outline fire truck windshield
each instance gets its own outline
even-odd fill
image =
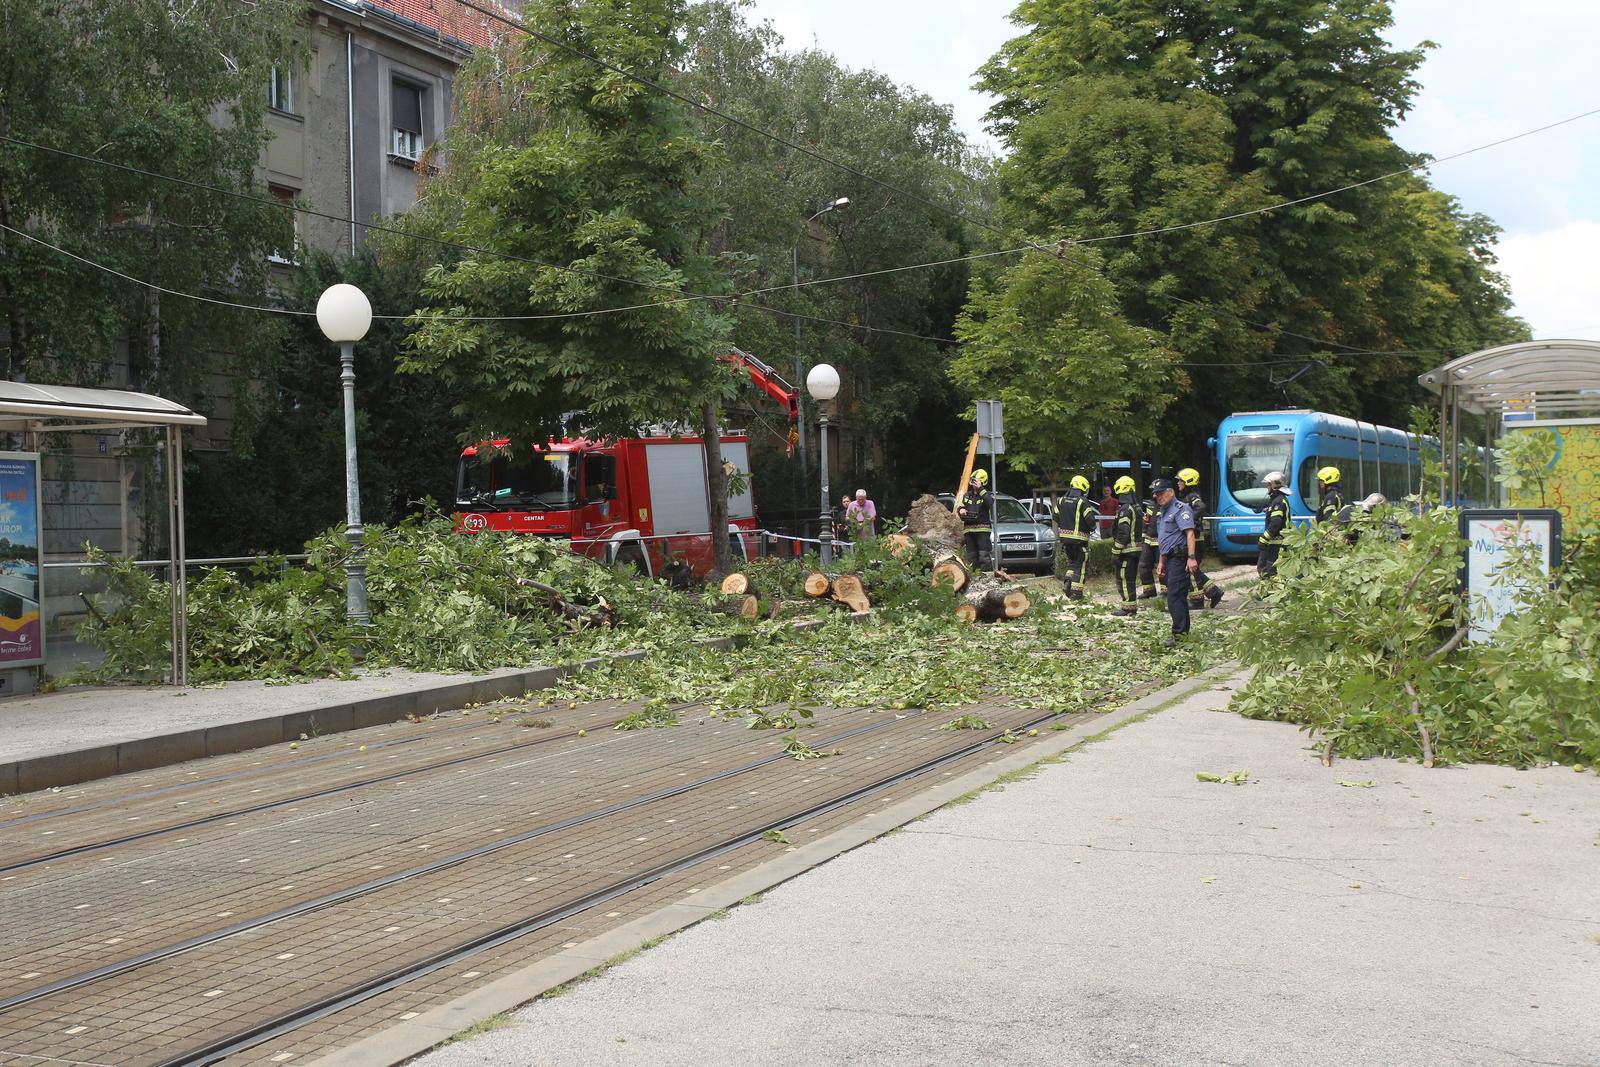
[[[508,452],[503,450],[488,458],[475,455],[462,457],[458,476],[457,507],[481,510],[553,510],[573,507],[576,503],[576,467],[569,453],[528,452],[524,451]],[[508,488],[509,495],[496,495]]]

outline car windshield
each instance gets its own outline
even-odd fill
[[[1269,493],[1261,481],[1268,472],[1277,471],[1287,474],[1290,469],[1292,434],[1232,434],[1226,440],[1226,478],[1229,491],[1241,504],[1258,510],[1265,507]]]
[[[995,501],[997,519],[1001,522],[1020,523],[1035,523],[1035,519],[1016,499],[1007,497],[997,497]]]
[[[462,456],[458,482],[458,505],[465,507],[529,510],[547,510],[571,507],[576,503],[576,476],[571,454],[500,449],[490,456],[474,455]],[[510,493],[502,497],[494,494],[509,488]]]

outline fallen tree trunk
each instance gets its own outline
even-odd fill
[[[903,559],[915,553],[916,544],[910,536],[904,533],[892,533],[885,538],[888,549],[895,557]]]
[[[947,554],[935,558],[931,574],[931,585],[946,585],[956,592],[961,592],[968,586],[972,579],[971,573],[960,556],[956,554]]]
[[[970,604],[964,602],[957,605],[954,611],[957,618],[969,623],[977,621],[978,616],[978,612],[977,608]]]
[[[830,596],[833,589],[833,578],[822,572],[810,572],[805,579],[803,587],[806,594],[812,597],[821,598]]]
[[[557,589],[544,583],[528,578],[518,578],[516,584],[537,590],[545,595],[549,608],[558,615],[581,626],[592,626],[615,627],[619,621],[618,613],[601,597],[597,605],[588,607],[571,602]]]
[[[759,598],[753,593],[719,599],[707,598],[703,603],[707,610],[717,613],[749,619],[759,618],[761,612]]]
[[[992,579],[981,578],[974,581],[967,589],[964,598],[965,604],[973,609],[975,618],[982,621],[996,621],[1021,617],[1031,609],[1031,602],[1021,587]]]

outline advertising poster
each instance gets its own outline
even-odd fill
[[[1475,643],[1489,641],[1505,617],[1515,612],[1520,596],[1529,586],[1528,582],[1514,580],[1500,571],[1515,545],[1538,545],[1542,573],[1547,580],[1559,559],[1560,547],[1561,515],[1550,509],[1509,510],[1466,509],[1460,512],[1460,533],[1466,544],[1462,578],[1471,612],[1468,640]]]
[[[39,454],[33,453],[0,452],[0,669],[38,665],[44,662],[43,632],[41,610],[41,540],[39,526]]]
[[[1536,487],[1508,495],[1507,504],[1518,508],[1549,507],[1559,512],[1568,530],[1577,530],[1600,525],[1600,424],[1573,423],[1508,428],[1508,432],[1549,434],[1555,438],[1556,456],[1550,467],[1542,502]]]

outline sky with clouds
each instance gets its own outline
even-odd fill
[[[1428,39],[1437,45],[1418,74],[1423,89],[1396,137],[1405,148],[1442,156],[1600,107],[1600,68],[1593,45],[1600,37],[1600,1],[1581,0],[1395,0],[1392,41],[1406,47]],[[1600,243],[1600,114],[1557,129],[1440,165],[1431,172],[1435,186],[1459,197],[1466,209],[1487,214],[1504,229],[1499,255],[1519,310],[1540,337],[1600,337],[1600,273],[1594,266]],[[754,17],[770,19],[791,48],[817,44],[851,67],[873,67],[951,106],[958,122],[974,139],[989,143],[980,120],[989,102],[972,88],[972,72],[1018,29],[1007,21],[1008,0],[754,0]]]

